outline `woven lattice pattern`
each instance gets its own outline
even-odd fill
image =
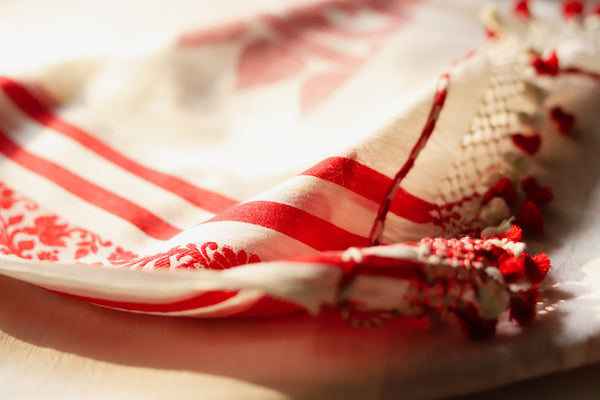
[[[519,117],[519,113],[530,112],[526,109],[527,103],[523,100],[526,90],[524,72],[528,70],[526,61],[520,55],[519,49],[507,43],[490,53],[490,60],[494,64],[487,88],[482,98],[476,115],[472,118],[469,130],[465,133],[451,167],[441,183],[436,203],[440,206],[440,223],[446,234],[455,234],[482,227],[477,215],[482,204],[483,194],[503,176],[508,175],[517,178],[519,166],[524,161],[512,142],[511,136],[519,131],[527,130]]]

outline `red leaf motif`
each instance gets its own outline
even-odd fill
[[[243,49],[239,59],[237,89],[245,89],[261,85],[274,83],[286,79],[290,78],[300,73],[304,66],[303,60],[299,57],[287,46],[284,43],[271,41],[264,39],[258,39],[247,44]]]
[[[57,261],[58,261],[58,258],[56,253],[47,251],[41,251],[37,253],[37,256],[38,260]]]
[[[57,222],[58,216],[43,216],[35,219],[35,227],[31,227],[24,229],[24,232],[38,236],[42,243],[49,246],[58,246],[63,247],[67,245],[61,238],[69,235],[67,228],[67,224],[58,224]]]
[[[129,251],[127,251],[120,247],[116,247],[115,251],[109,255],[108,260],[112,263],[110,264],[117,265],[122,264],[128,261],[130,261],[138,257],[137,255]]]
[[[12,225],[20,223],[23,219],[24,218],[23,215],[18,215],[20,216],[14,216],[9,218],[8,221],[8,225]]]
[[[17,247],[19,252],[20,252],[33,249],[34,247],[34,242],[31,240],[25,240],[27,241],[22,241],[18,243]]]
[[[336,90],[350,77],[351,73],[347,72],[337,72],[333,73],[325,73],[312,76],[303,84],[301,99],[301,107],[303,112],[307,112],[321,101],[332,94]]]
[[[5,209],[10,209],[12,206],[16,201],[13,197],[14,193],[12,190],[8,189],[4,189],[0,191],[0,208]]]
[[[231,247],[227,246],[223,246],[222,253],[226,259],[229,266],[239,265],[237,263],[237,258],[235,253]]]
[[[242,265],[246,263],[248,257],[247,256],[246,252],[242,249],[243,250],[239,250],[237,254],[237,259],[236,261],[237,265]]]
[[[89,250],[84,248],[83,248],[76,250],[74,258],[76,259],[80,259],[80,258],[84,257],[89,254]]]

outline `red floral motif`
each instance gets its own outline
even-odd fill
[[[244,264],[259,262],[260,258],[241,249],[235,250],[229,246],[220,246],[214,242],[208,242],[201,245],[189,244],[175,247],[165,252],[142,258],[130,251],[103,240],[96,234],[81,228],[73,227],[56,216],[41,210],[38,205],[26,198],[18,196],[14,191],[7,188],[0,181],[0,253],[27,259],[34,259],[48,261],[75,261],[95,265],[110,265],[128,268],[142,268],[150,266],[154,269],[225,269]],[[85,258],[91,255],[95,255],[95,259]]]
[[[115,251],[109,255],[108,260],[112,265],[121,265],[126,263],[138,257],[137,255],[129,251],[127,251],[120,247],[116,247]]]
[[[66,246],[65,241],[61,238],[68,237],[70,233],[67,229],[67,224],[58,224],[57,222],[58,216],[43,216],[35,219],[34,224],[36,226],[22,229],[23,232],[37,236],[42,243],[49,246],[58,246],[62,247]]]
[[[58,261],[58,251],[54,250],[52,252],[48,251],[41,251],[37,253],[37,259],[40,260],[54,261]]]
[[[189,243],[183,246],[177,246],[165,252],[145,257],[123,264],[124,267],[128,267],[134,269],[140,269],[150,266],[154,269],[225,269],[246,264],[260,262],[260,258],[254,254],[249,254],[243,249],[235,251],[232,247],[225,245],[220,248],[218,244],[214,242],[208,242],[201,245],[197,245],[193,243]]]
[[[399,29],[407,19],[407,6],[419,0],[353,0],[342,2],[335,0],[325,0],[310,5],[293,7],[283,15],[265,14],[255,17],[253,21],[235,21],[212,28],[193,31],[182,35],[178,42],[181,47],[237,44],[240,50],[237,68],[237,90],[245,90],[288,80],[307,72],[300,84],[300,105],[303,112],[310,110],[344,84],[352,75],[380,46],[384,40]],[[365,45],[361,54],[331,44],[316,37],[315,34],[335,39],[350,39],[353,45],[359,41]],[[362,18],[376,17],[380,22],[377,26],[361,24]],[[339,18],[332,17],[333,10],[349,23],[339,24]]]
[[[237,89],[244,89],[280,81],[292,77],[301,72],[304,66],[303,60],[288,47],[279,42],[262,39],[258,39],[249,43],[242,51],[240,56]]]
[[[113,246],[111,242],[102,240],[98,235],[84,229],[70,226],[67,222],[61,221],[58,216],[47,213],[31,200],[20,196],[0,182],[0,253],[7,255],[12,255],[27,259],[33,259],[51,261],[84,261],[84,257],[93,254],[98,254],[100,249],[107,250]]]
[[[4,209],[8,209],[11,208],[15,201],[16,201],[14,197],[14,192],[13,191],[9,189],[3,188],[0,193],[0,208]]]

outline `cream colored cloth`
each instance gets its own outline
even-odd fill
[[[261,194],[340,149],[340,143],[354,143],[389,122],[431,88],[440,74],[456,59],[482,44],[481,27],[477,17],[481,3],[472,1],[449,2],[438,1],[402,2],[402,23],[368,39],[363,33],[390,22],[364,14],[351,43],[315,33],[309,39],[326,45],[318,51],[344,48],[348,64],[314,56],[300,61],[275,47],[275,57],[290,57],[287,68],[302,64],[303,69],[281,84],[259,90],[231,69],[235,46],[220,43],[196,50],[199,42],[237,37],[235,23],[224,32],[197,34],[196,30],[233,21],[256,21],[256,15],[277,15],[293,5],[279,2],[223,2],[216,6],[189,2],[149,4],[131,1],[94,7],[77,3],[0,5],[3,17],[0,32],[7,40],[0,45],[0,73],[39,82],[56,102],[67,105],[60,115],[102,135],[102,139],[134,158],[190,179],[197,185],[238,201]],[[600,100],[596,97],[579,103],[578,138],[561,142],[561,171],[546,168],[539,174],[553,180],[556,199],[549,208],[545,235],[529,243],[536,250],[548,252],[554,266],[544,286],[538,321],[523,331],[502,319],[496,338],[483,344],[467,342],[454,325],[432,327],[424,322],[399,319],[372,330],[355,330],[335,317],[213,321],[174,320],[105,310],[2,277],[0,302],[3,349],[1,378],[6,397],[140,397],[274,398],[391,397],[425,398],[454,395],[600,360],[594,345],[598,339],[597,235],[597,175],[598,126],[593,110]],[[4,184],[62,216],[77,216],[77,224],[145,254],[170,248],[86,204],[68,201],[69,196],[19,167],[6,162],[2,167]],[[134,179],[111,182],[114,170],[92,154],[79,155],[90,168],[78,172],[107,186],[161,215],[172,225],[190,229],[180,241],[195,236],[195,224],[215,214]],[[57,142],[34,141],[25,129],[17,140],[30,141],[27,148],[42,152]],[[326,73],[330,84],[339,78],[334,90],[314,94],[324,86],[309,83]],[[278,249],[261,253],[261,259],[282,257]],[[396,169],[382,161],[377,168],[392,176]],[[537,3],[536,11],[550,13],[554,5]],[[169,200],[165,209],[151,199],[160,195]],[[251,25],[248,42],[265,27]],[[290,254],[305,249],[292,242]],[[352,218],[338,222],[351,230]],[[63,163],[60,151],[48,155]],[[70,142],[60,149],[69,155]],[[124,229],[115,234],[114,225]]]

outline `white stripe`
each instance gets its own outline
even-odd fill
[[[287,262],[277,262],[250,264],[222,271],[207,270],[158,272],[154,271],[133,271],[120,269],[100,268],[73,264],[40,262],[11,257],[0,256],[0,273],[30,283],[49,289],[75,295],[104,300],[150,304],[166,304],[187,299],[209,291],[243,290],[244,294],[229,299],[221,303],[201,309],[203,313],[223,312],[227,307],[239,306],[247,302],[255,301],[264,294],[270,295],[299,304],[316,313],[323,302],[333,302],[341,271],[323,264]],[[159,314],[185,315],[189,314],[200,315],[200,309]]]
[[[254,198],[250,201],[270,201],[288,205],[300,209],[331,223],[356,235],[367,237],[369,232],[370,226],[376,215],[377,204],[332,182],[311,176],[301,175],[290,179],[270,190]]]
[[[376,217],[379,204],[364,197],[335,183],[313,176],[301,175],[292,178],[272,189],[252,199],[251,201],[261,200],[277,202],[298,208],[329,222],[356,235],[368,237],[372,224]],[[417,240],[436,232],[437,228],[431,224],[419,224],[390,212],[387,217],[384,238],[385,243]]]
[[[0,91],[0,107],[3,117],[0,121],[0,127],[17,143],[31,153],[55,163],[79,176],[84,179],[126,199],[144,208],[175,226],[184,227],[211,218],[214,214],[197,207],[175,195],[152,184],[121,168],[84,147],[77,142],[51,129],[45,127],[27,116],[20,110]]]
[[[234,221],[217,221],[196,226],[186,230],[169,240],[154,247],[153,251],[158,252],[165,251],[178,245],[184,245],[188,243],[195,243],[202,244],[208,242],[215,242],[220,246],[228,245],[234,249],[242,249],[251,254],[255,254],[263,261],[270,261],[302,255],[313,254],[318,252],[311,247],[297,240],[277,231],[257,225]]]
[[[2,182],[21,195],[30,199],[51,214],[56,214],[61,219],[76,227],[82,228],[99,235],[104,240],[109,240],[122,248],[136,252],[150,252],[153,246],[163,242],[149,236],[127,221],[111,213],[84,201],[52,182],[0,155],[0,162],[2,162]]]

